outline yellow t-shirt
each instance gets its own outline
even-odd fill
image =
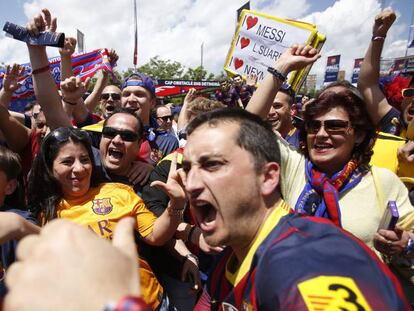
[[[91,188],[86,195],[79,199],[71,200],[66,200],[62,199],[57,208],[57,217],[71,220],[79,224],[87,226],[100,236],[106,239],[112,239],[113,233],[117,223],[124,217],[136,217],[137,225],[136,229],[143,238],[152,232],[153,226],[156,218],[152,212],[147,209],[143,201],[134,191],[130,186],[118,183],[103,183],[97,187]],[[147,262],[139,257],[139,268],[142,297],[154,310],[159,304],[163,294],[163,290]]]
[[[371,158],[370,164],[375,166],[387,168],[396,174],[398,174],[399,166],[399,162],[397,156],[397,149],[405,144],[405,139],[401,138],[401,137],[381,132],[379,133],[373,148],[373,154]]]

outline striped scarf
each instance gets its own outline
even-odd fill
[[[338,227],[342,227],[341,222],[341,216],[339,204],[339,194],[344,192],[356,186],[361,180],[365,170],[357,166],[357,163],[355,159],[351,159],[343,168],[343,169],[336,173],[330,178],[325,174],[316,170],[312,162],[307,159],[306,162],[306,175],[307,183],[299,197],[294,210],[300,214],[328,218],[334,222]]]

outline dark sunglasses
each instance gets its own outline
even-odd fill
[[[122,140],[126,141],[131,142],[137,141],[139,138],[138,134],[132,131],[128,130],[120,130],[110,127],[104,127],[102,131],[102,135],[107,138],[112,139],[116,137],[118,135],[120,136]]]
[[[341,134],[345,132],[351,128],[350,126],[350,122],[348,121],[336,119],[331,119],[333,120],[324,120],[326,121],[314,120],[306,121],[305,124],[305,128],[307,133],[310,134],[317,134],[322,126],[324,127],[325,131],[329,134]]]
[[[157,117],[157,119],[161,119],[165,122],[170,121],[168,120],[172,120],[172,116],[170,114],[169,116]]]
[[[108,98],[110,97],[114,100],[119,100],[121,99],[121,95],[117,93],[103,93],[105,94],[101,94],[101,99],[106,100],[110,99]]]
[[[406,89],[402,89],[401,93],[403,98],[414,97],[414,88],[404,88]]]

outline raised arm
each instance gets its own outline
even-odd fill
[[[191,88],[185,97],[181,111],[180,111],[177,123],[177,130],[179,131],[185,128],[189,122],[189,118],[187,110],[188,108],[189,103],[195,98],[196,89],[192,88]]]
[[[295,44],[284,53],[282,55],[271,68],[274,74],[268,74],[260,85],[260,87],[255,91],[246,108],[246,110],[259,116],[264,119],[267,117],[274,99],[283,82],[284,82],[288,74],[292,71],[301,69],[315,62],[320,56],[316,49],[312,48],[311,46],[299,45]]]
[[[59,49],[59,52],[61,56],[61,81],[63,81],[73,75],[72,68],[72,59],[71,57],[75,50],[76,46],[76,39],[71,37],[66,37],[64,43],[64,47]]]
[[[94,112],[96,107],[99,103],[102,93],[104,89],[108,84],[109,76],[108,72],[104,70],[102,70],[100,76],[99,76],[92,92],[87,98],[85,101],[85,104],[87,108],[91,113]],[[119,58],[115,50],[111,49],[109,52],[109,60],[112,67],[116,66],[117,61]]]
[[[19,88],[18,79],[24,73],[24,69],[20,68],[16,64],[11,67],[7,66],[6,73],[3,82],[3,87],[0,92],[0,129],[3,134],[7,144],[10,149],[16,152],[20,152],[30,142],[30,129],[26,128],[22,123],[12,116],[8,109],[10,101],[14,92]]]
[[[75,77],[73,76],[68,78],[61,82],[61,88],[63,100],[63,106],[69,120],[73,117],[76,123],[82,123],[86,119],[88,115],[88,111],[83,101],[82,97],[86,91],[90,78],[87,78],[84,83],[79,76]]]
[[[108,72],[101,70],[101,72],[97,79],[96,83],[94,86],[93,90],[90,95],[86,98],[85,103],[85,105],[89,112],[91,112],[91,113],[95,111],[96,107],[99,103],[102,93],[105,87],[107,86],[109,78],[108,77]]]
[[[51,129],[64,126],[71,126],[71,123],[62,107],[61,100],[54,80],[50,72],[48,59],[45,46],[35,46],[28,44],[29,55],[32,68],[32,75],[35,94],[38,102],[41,106],[45,115],[48,124]],[[36,36],[42,31],[47,31],[56,32],[57,24],[56,18],[52,18],[48,9],[43,9],[41,14],[35,16],[31,22],[27,25],[27,29],[31,35]]]
[[[40,233],[40,227],[34,224],[17,214],[12,212],[0,212],[0,244],[10,240],[19,240],[28,235],[32,234],[36,234]]]
[[[14,64],[11,66],[7,66],[6,68],[6,72],[3,78],[3,92],[0,93],[0,104],[4,106],[7,110],[9,107],[9,105],[11,101],[13,93],[20,87],[18,80],[24,73],[25,69],[24,67],[20,67],[18,64]]]
[[[374,124],[379,124],[380,121],[392,107],[388,102],[379,86],[380,60],[385,38],[389,29],[392,25],[396,18],[396,16],[394,12],[390,10],[385,10],[376,16],[373,28],[372,37],[361,68],[358,83],[358,88],[363,95],[366,103],[368,112]]]
[[[165,182],[159,180],[151,182],[151,186],[155,186],[165,192],[169,197],[169,201],[166,209],[157,219],[154,224],[153,231],[143,239],[148,243],[154,245],[162,245],[164,244],[173,237],[179,224],[182,222],[182,218],[185,206],[186,198],[185,191],[183,187],[184,173],[181,169],[177,170],[177,153],[175,153],[172,160],[167,181]]]

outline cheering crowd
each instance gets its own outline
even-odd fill
[[[67,37],[61,49],[61,82],[58,88],[51,73],[45,46],[27,44],[36,101],[23,115],[9,110],[10,101],[25,70],[18,65],[7,66],[0,92],[0,292],[3,310],[395,310],[410,310],[414,305],[414,152],[414,77],[403,73],[387,85],[380,85],[379,64],[385,38],[396,17],[393,11],[385,10],[376,17],[357,87],[345,81],[326,85],[316,98],[298,101],[298,97],[286,82],[288,73],[313,64],[322,56],[312,47],[299,44],[292,45],[268,70],[268,74],[257,89],[254,75],[245,80],[239,75],[223,82],[210,99],[190,90],[181,105],[165,104],[156,97],[153,79],[138,71],[125,78],[121,85],[111,85],[107,71],[100,74],[91,94],[85,95],[89,81],[73,75],[71,59],[77,40]],[[56,32],[57,23],[48,10],[44,9],[26,25],[30,35],[35,37],[44,31]],[[109,57],[112,64],[116,63],[118,56],[111,50]]]

